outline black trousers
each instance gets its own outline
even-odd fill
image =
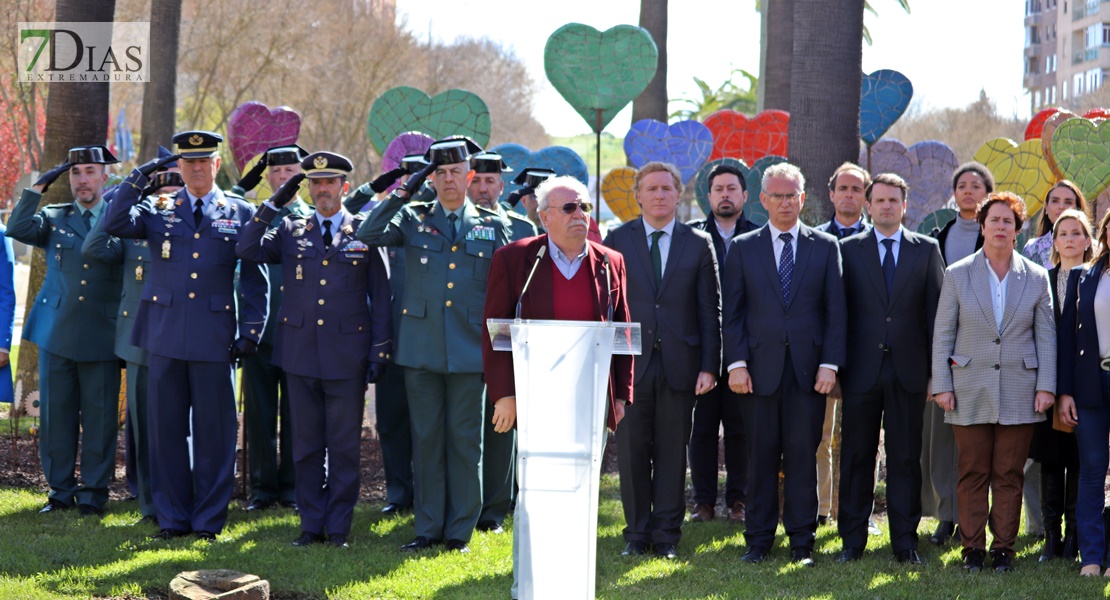
[[[922,516],[921,499],[922,480],[920,459],[922,442],[924,392],[912,393],[905,390],[898,380],[890,353],[885,353],[882,362],[879,379],[871,390],[862,394],[845,393],[843,400],[838,527],[845,548],[864,549],[868,538],[867,527],[874,501],[874,468],[881,426],[885,431],[885,447],[887,459],[887,501],[891,548],[895,553],[917,549],[918,542],[917,529]]]
[[[403,368],[389,363],[381,380],[376,384],[375,395],[376,426],[381,446],[386,488],[386,502],[410,508],[413,504],[413,471],[412,460],[413,452],[409,413]]]
[[[826,406],[825,396],[813,391],[814,381],[798,382],[791,364],[789,348],[785,355],[782,379],[776,393],[766,396],[752,395],[742,397],[743,415],[749,446],[748,492],[745,539],[748,547],[768,550],[773,546],[778,519],[778,477],[780,465],[784,474],[784,498],[782,520],[791,548],[813,549],[818,512],[816,451],[820,441]]]
[[[667,385],[659,352],[654,352],[643,378],[634,388],[634,402],[628,406],[617,435],[618,461],[621,497],[626,523],[623,535],[626,542],[663,543],[677,544],[681,537],[681,525],[685,515],[685,497],[686,445],[690,435],[695,396],[693,391],[683,392],[673,390]]]
[[[718,446],[722,424],[724,433],[724,461],[727,475],[724,498],[727,507],[737,502],[746,502],[747,474],[747,443],[742,412],[743,399],[729,389],[727,373],[720,378],[717,386],[705,394],[697,396],[693,417],[692,432],[689,443],[689,459],[690,477],[693,489],[693,503],[715,505],[718,493]]]

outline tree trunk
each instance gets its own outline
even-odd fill
[[[668,0],[641,0],[639,26],[650,33],[658,48],[658,66],[654,77],[642,93],[633,101],[632,118],[633,123],[645,119],[654,119],[664,122],[668,121],[667,66],[667,22]]]
[[[776,109],[789,111],[791,100],[792,66],[794,60],[795,22],[795,0],[762,0],[760,75],[758,91],[758,111]],[[825,33],[831,37],[840,37],[840,33],[834,34]]]
[[[85,145],[105,144],[108,133],[109,101],[109,84],[104,82],[53,83],[47,98],[45,143],[42,163],[44,170],[65,160],[70,147]],[[57,0],[55,21],[60,22],[112,22],[114,17],[115,0]],[[22,397],[38,389],[38,348],[25,339],[20,345],[16,380],[17,386],[21,384]],[[36,248],[33,255],[25,306],[24,322],[42,285],[45,272],[44,252]],[[62,177],[50,187],[41,204],[73,201],[68,182],[68,177]]]
[[[142,111],[140,147],[137,162],[141,163],[156,156],[159,144],[169,148],[175,127],[177,64],[182,6],[181,0],[153,0],[151,8],[151,46],[149,55],[151,79],[144,89]]]
[[[859,119],[861,79],[863,0],[794,0],[794,41],[790,91],[789,161],[800,168],[806,177],[807,200],[802,215],[804,221],[812,225],[827,220],[832,214],[826,183],[837,166],[846,161],[857,161],[859,154]]]

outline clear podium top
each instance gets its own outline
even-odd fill
[[[487,326],[494,351],[512,351],[511,338],[511,326],[515,324],[533,327],[572,328],[580,327],[601,328],[608,328],[614,330],[614,339],[613,354],[635,355],[641,354],[641,329],[639,323],[586,321],[509,319],[487,319]]]

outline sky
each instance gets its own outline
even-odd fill
[[[1029,98],[1023,88],[1024,2],[987,2],[979,0],[910,0],[911,14],[906,14],[895,0],[869,0],[879,15],[866,14],[865,20],[873,39],[873,46],[863,45],[863,72],[887,68],[902,72],[914,84],[914,99],[924,108],[963,107],[977,99],[982,88],[1004,115],[1030,116]],[[454,0],[396,0],[398,22],[420,38],[449,42],[462,37],[487,38],[510,50],[523,61],[539,86],[533,113],[551,136],[564,136],[591,132],[590,128],[547,81],[544,72],[544,47],[549,36],[561,26],[575,21],[602,30],[621,24],[638,24],[639,0],[560,0],[514,4],[512,12],[501,10],[482,11],[480,7],[504,7],[508,5],[484,0],[465,2]],[[701,97],[692,77],[700,77],[714,88],[728,79],[733,69],[744,69],[758,76],[760,19],[753,0],[673,0],[669,3],[668,42],[668,94],[672,99]],[[621,138],[631,125],[631,108],[624,109],[605,130]]]

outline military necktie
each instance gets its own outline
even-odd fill
[[[779,238],[785,243],[781,255],[779,265],[779,275],[782,292],[782,297],[785,305],[788,299],[794,266],[794,253],[791,242],[792,240],[792,234],[788,232],[779,234]]]
[[[450,233],[451,241],[454,242],[457,235],[457,231],[458,215],[453,213],[448,215],[448,219],[450,224]]]
[[[655,276],[655,288],[659,289],[659,285],[663,285],[663,253],[659,251],[659,239],[666,232],[652,232],[652,272]]]
[[[895,260],[893,254],[893,248],[894,240],[889,238],[881,241],[885,247],[885,251],[882,263],[882,270],[885,282],[888,299],[888,302],[892,295],[895,272]]]
[[[195,201],[195,208],[193,212],[194,219],[196,228],[199,228],[201,223],[203,219],[203,202],[200,198]]]
[[[332,223],[329,219],[323,221],[323,241],[326,249],[330,249],[333,242],[333,235],[331,231],[331,227]]]
[[[87,231],[91,231],[92,225],[91,223],[92,217],[91,211],[85,210],[82,215],[82,219]]]

